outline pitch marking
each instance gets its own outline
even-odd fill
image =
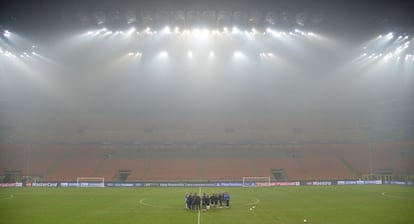
[[[9,195],[11,196],[5,197],[0,198],[0,200],[8,200],[6,199],[10,200],[13,199],[14,195]]]
[[[174,209],[177,208],[179,207],[168,206],[164,206],[156,205],[150,203],[144,202],[148,199],[144,198],[139,200],[139,204],[150,207],[159,208],[171,208],[169,209],[174,208]]]
[[[385,197],[393,198],[398,199],[413,200],[414,200],[413,198],[411,198],[400,196],[388,194],[387,192],[382,192],[381,195]]]
[[[259,204],[260,203],[260,199],[259,199],[255,197],[251,197],[251,199],[255,200],[254,201],[249,203],[243,204],[243,206],[247,206]]]

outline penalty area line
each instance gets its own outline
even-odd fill
[[[13,199],[14,195],[12,193],[10,196],[6,197],[1,197],[0,200],[8,200],[6,199],[10,200]]]

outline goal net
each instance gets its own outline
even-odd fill
[[[269,183],[271,182],[270,177],[243,177],[243,187],[249,187],[264,186],[268,186],[272,185]]]
[[[78,177],[77,180],[77,186],[80,187],[104,187],[105,185],[104,178],[100,177]]]

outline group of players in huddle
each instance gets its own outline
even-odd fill
[[[201,196],[196,193],[187,193],[185,197],[186,205],[186,209],[191,210],[196,210],[205,209],[216,208],[220,207],[221,209],[224,205],[227,209],[229,207],[230,199],[230,195],[226,192],[222,192],[224,193],[212,193],[210,196],[205,193]]]

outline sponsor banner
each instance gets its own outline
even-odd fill
[[[409,183],[404,181],[384,181],[385,184],[400,185],[409,185]]]
[[[256,186],[300,186],[300,182],[296,181],[291,181],[293,182],[272,182],[268,183],[262,182],[258,182],[257,181]]]
[[[104,183],[95,183],[91,182],[93,183],[87,183],[83,182],[78,185],[81,187],[104,187]]]
[[[183,183],[160,183],[159,186],[162,187],[183,187],[186,185]]]
[[[309,181],[305,183],[306,185],[311,186],[328,186],[332,185],[332,182],[330,181]]]
[[[382,180],[368,180],[363,182],[365,183],[363,184],[374,184],[378,185],[382,184]]]
[[[337,184],[340,185],[363,185],[378,184],[382,184],[382,181],[380,180],[364,180],[366,181],[360,180],[350,180],[346,181],[338,181]]]
[[[23,183],[21,182],[18,182],[14,183],[0,183],[0,188],[4,188],[15,187],[23,187]]]
[[[218,183],[218,186],[223,187],[240,187],[244,186],[242,182],[235,182],[233,183]]]
[[[250,185],[247,183],[246,182],[244,186],[254,186],[263,187],[276,186],[274,185],[275,183],[273,182],[269,182],[271,183],[265,182],[259,182],[255,183],[255,185]]]
[[[16,187],[16,183],[0,183],[0,187],[3,188],[12,187]]]
[[[158,183],[144,183],[144,187],[158,187],[161,185]]]
[[[274,182],[275,184],[275,186],[300,186],[300,182],[298,181],[294,181],[296,182]]]
[[[188,183],[184,185],[187,187],[212,187],[219,186],[215,183]]]
[[[78,187],[78,183],[74,182],[61,182],[60,185],[60,187]]]
[[[338,181],[337,184],[340,185],[356,185],[357,183],[357,181],[355,180],[350,180],[346,181]]]
[[[43,183],[35,182],[30,185],[33,187],[58,187],[58,183],[54,182],[55,183],[51,183],[47,182],[49,183]]]
[[[141,187],[144,185],[141,183],[105,183],[105,186],[110,187]]]

